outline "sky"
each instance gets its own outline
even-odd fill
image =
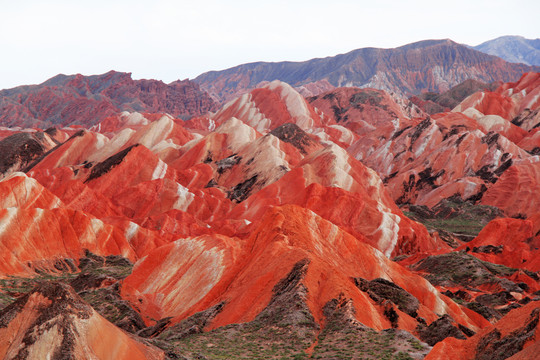
[[[449,39],[474,46],[503,35],[519,35],[529,38],[540,38],[540,1],[536,0],[455,0],[451,1],[423,0],[410,1],[398,0],[302,0],[276,1],[256,0],[249,1],[185,0],[95,0],[89,1],[69,0],[0,0],[0,89],[42,82],[60,73],[89,75],[105,73],[110,70],[131,72],[134,79],[149,78],[171,82],[179,79],[192,78],[209,70],[220,70],[244,63],[259,61],[302,61],[317,57],[327,57],[365,47],[391,48],[426,39]]]

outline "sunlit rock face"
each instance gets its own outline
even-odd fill
[[[29,353],[40,357],[63,350],[65,328],[75,339],[66,352],[77,358],[163,358],[165,354],[195,358],[214,346],[195,349],[197,342],[224,332],[266,338],[270,329],[287,329],[271,341],[287,341],[298,335],[297,352],[311,348],[314,355],[333,351],[325,343],[353,331],[359,336],[384,336],[389,328],[397,339],[410,339],[403,349],[419,357],[453,343],[448,336],[466,344],[496,321],[534,298],[538,290],[540,213],[537,209],[538,157],[531,148],[538,132],[518,124],[519,114],[539,109],[532,96],[538,88],[535,74],[525,74],[518,83],[504,84],[491,95],[476,92],[451,111],[429,115],[408,101],[375,89],[337,88],[306,100],[290,85],[276,80],[229,101],[214,113],[184,121],[171,115],[119,111],[87,129],[15,130],[0,141],[0,145],[13,150],[3,160],[0,193],[0,296],[0,328],[10,340],[0,336],[0,349],[7,359]],[[50,306],[53,296],[63,300],[58,304],[74,311],[46,320],[38,313]],[[16,336],[30,332],[40,332],[31,344]],[[130,265],[113,271],[107,261]],[[193,349],[182,342],[191,335]],[[90,260],[102,264],[88,270]],[[69,282],[73,288],[56,283]]]

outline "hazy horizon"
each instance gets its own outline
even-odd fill
[[[113,2],[98,0],[89,5],[60,0],[43,2],[29,0],[2,4],[3,20],[0,26],[3,35],[0,40],[4,55],[0,61],[0,89],[41,83],[58,74],[75,74],[94,75],[113,70],[132,73],[134,79],[158,79],[167,83],[180,79],[193,78],[207,71],[221,70],[249,62],[303,61],[311,59],[332,56],[365,47],[392,48],[427,39],[450,39],[456,42],[473,46],[501,36],[516,35],[531,39],[539,37],[536,14],[540,13],[540,4],[534,1],[522,1],[518,4],[501,1],[453,1],[451,9],[446,3],[421,0],[406,2],[391,0],[375,2],[343,0],[331,3],[318,0],[249,2],[244,0],[222,3],[216,0],[209,0],[196,2],[163,0],[153,2],[117,0]]]

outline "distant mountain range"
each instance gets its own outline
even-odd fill
[[[516,81],[526,71],[540,71],[540,67],[510,63],[502,59],[446,39],[444,40],[427,40],[410,44],[393,49],[365,48],[355,50],[348,53],[330,57],[314,59],[302,62],[278,62],[274,63],[260,62],[245,64],[221,71],[210,71],[193,79],[218,102],[225,102],[268,81],[279,80],[286,82],[295,87],[314,88],[322,87],[322,91],[327,91],[332,87],[352,86],[357,87],[370,87],[384,90],[407,96],[418,94],[424,91],[443,92],[468,79],[489,83],[496,81]]]
[[[51,126],[68,126],[72,124],[91,126],[110,116],[115,115],[122,111],[159,112],[168,113],[176,117],[188,117],[205,113],[216,109],[216,105],[206,92],[200,90],[198,84],[188,80],[174,82],[166,84],[158,80],[133,80],[130,73],[111,71],[105,74],[89,76],[60,74],[39,85],[28,85],[0,91],[0,126],[20,126],[45,128]]]
[[[521,36],[502,36],[473,47],[477,50],[488,54],[497,56],[509,62],[516,63],[521,63],[529,65],[535,65],[540,66],[540,38],[534,39],[527,39]]]
[[[39,85],[22,86],[0,91],[0,126],[41,127],[79,125],[89,127],[123,111],[132,111],[154,113],[168,113],[174,117],[186,119],[217,110],[219,105],[274,80],[284,81],[290,84],[305,97],[315,96],[339,87],[376,88],[405,97],[416,96],[415,102],[429,113],[438,112],[451,108],[461,101],[464,96],[481,89],[487,88],[485,84],[517,81],[524,72],[540,72],[540,66],[513,63],[516,58],[533,63],[534,57],[538,58],[539,39],[529,40],[519,37],[502,37],[475,47],[483,51],[498,51],[497,55],[509,54],[515,56],[507,61],[450,40],[426,40],[391,49],[369,48],[358,49],[345,54],[299,62],[261,62],[244,64],[226,70],[206,72],[193,80],[176,81],[168,84],[158,80],[132,80],[131,74],[112,71],[105,74],[89,76],[77,75],[58,75]],[[448,94],[443,98],[435,99],[436,93],[441,94],[467,80],[473,81],[457,90],[458,94]]]

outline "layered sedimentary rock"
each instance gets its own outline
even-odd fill
[[[367,291],[354,285],[354,277],[370,280],[382,277],[410,294],[413,310],[405,310],[405,304],[387,305],[396,309],[395,326],[414,332],[420,317],[429,322],[436,320],[438,315],[447,313],[458,322],[474,331],[485,324],[480,317],[462,309],[449,299],[437,293],[428,282],[389,260],[380,252],[308,210],[297,206],[289,205],[269,210],[260,221],[258,226],[244,242],[213,236],[183,239],[164,247],[157,249],[136,265],[132,274],[126,280],[122,290],[124,295],[149,315],[155,317],[177,316],[177,322],[197,312],[223,302],[220,312],[207,326],[214,328],[228,324],[252,321],[265,308],[272,298],[272,290],[280,280],[285,279],[289,271],[302,263],[304,268],[301,282],[307,293],[305,299],[308,309],[318,324],[324,321],[323,307],[331,300],[343,297],[352,299],[352,305],[357,309],[371,309],[356,313],[358,321],[377,330],[390,327],[393,320],[384,315],[385,309],[384,305],[368,295]]]
[[[535,272],[540,271],[540,263],[539,256],[540,242],[534,238],[534,227],[533,222],[529,220],[513,219],[496,219],[487,224],[475,239],[457,249],[459,250],[467,248],[474,253],[476,257],[494,263],[505,265],[512,268],[520,268],[530,270]]]
[[[533,300],[538,290],[538,248],[540,217],[535,205],[537,155],[519,145],[536,134],[497,114],[510,125],[501,127],[456,110],[429,116],[411,104],[375,89],[339,88],[306,100],[292,86],[276,80],[230,101],[217,111],[185,122],[170,115],[129,112],[109,116],[88,129],[18,131],[0,185],[0,304],[4,307],[2,324],[21,333],[51,325],[34,319],[37,310],[49,306],[47,290],[30,288],[44,279],[67,282],[102,315],[98,315],[63,285],[52,287],[84,314],[83,319],[70,313],[58,321],[79,334],[66,352],[76,357],[82,348],[97,358],[108,358],[94,342],[97,331],[118,342],[108,347],[121,356],[158,358],[164,354],[139,341],[159,346],[171,357],[218,356],[217,346],[229,346],[223,356],[243,358],[303,355],[335,357],[334,346],[353,334],[357,340],[386,339],[390,352],[376,350],[377,356],[411,356],[422,358],[448,336],[463,340],[481,332],[510,311]],[[527,101],[535,112],[536,76],[527,74],[516,84],[503,84],[483,107],[475,94],[461,104],[471,112],[495,109],[508,118]],[[46,339],[25,345],[17,337],[10,343],[0,343],[0,351],[44,354],[43,344],[63,352],[63,333],[47,332]],[[245,349],[235,338],[258,349]],[[459,232],[473,222],[473,231]],[[522,219],[495,218],[511,215]]]
[[[38,359],[61,358],[94,359],[165,359],[164,353],[158,349],[145,345],[131,336],[116,327],[94,311],[92,307],[83,301],[68,285],[43,283],[31,292],[25,295],[9,306],[0,311],[0,356],[4,359]]]
[[[538,302],[533,302],[521,308],[514,310],[498,322],[493,326],[487,327],[477,334],[465,341],[452,338],[446,340],[435,346],[426,359],[430,360],[435,359],[447,359],[449,354],[461,359],[504,359],[509,358],[517,360],[531,359],[536,357],[540,348],[540,343],[537,338],[538,327],[540,310]]]
[[[347,149],[350,154],[379,173],[397,204],[418,204],[433,207],[442,199],[458,194],[464,200],[478,201],[489,188],[512,166],[534,167],[537,160],[535,156],[539,150],[538,135],[535,125],[535,115],[538,111],[538,73],[524,74],[518,82],[503,84],[494,91],[478,92],[468,97],[451,112],[444,112],[428,116],[417,111],[413,115],[411,106],[399,106],[380,91],[365,89],[338,89],[309,99],[317,108],[330,113],[335,121],[359,136]]]
[[[378,128],[392,126],[392,121],[397,119],[402,120],[413,118],[425,118],[426,114],[412,103],[400,98],[393,98],[387,93],[381,90],[371,89],[363,89],[351,87],[341,88],[312,97],[308,98],[309,103],[326,114],[333,117],[338,124],[345,126],[360,135],[365,134]]]
[[[455,108],[454,111],[461,112],[478,120],[491,116],[489,119],[493,122],[501,123],[503,119],[509,121],[527,131],[531,130],[540,123],[537,110],[540,105],[540,73],[531,72],[523,75],[517,82],[503,84],[493,92],[486,91],[474,93],[466,99]]]
[[[497,182],[487,191],[482,199],[482,203],[499,207],[505,211],[509,216],[518,216],[527,217],[532,215],[538,211],[538,198],[536,195],[539,187],[540,163],[536,163],[515,165],[509,168]]]
[[[39,85],[24,86],[0,91],[0,124],[4,126],[17,126],[46,128],[53,125],[64,126],[75,124],[89,127],[122,111],[137,111],[169,113],[177,117],[199,115],[215,109],[214,101],[194,82],[187,80],[173,82],[169,84],[154,80],[133,80],[130,73],[111,72],[94,76],[72,75],[58,75]]]

